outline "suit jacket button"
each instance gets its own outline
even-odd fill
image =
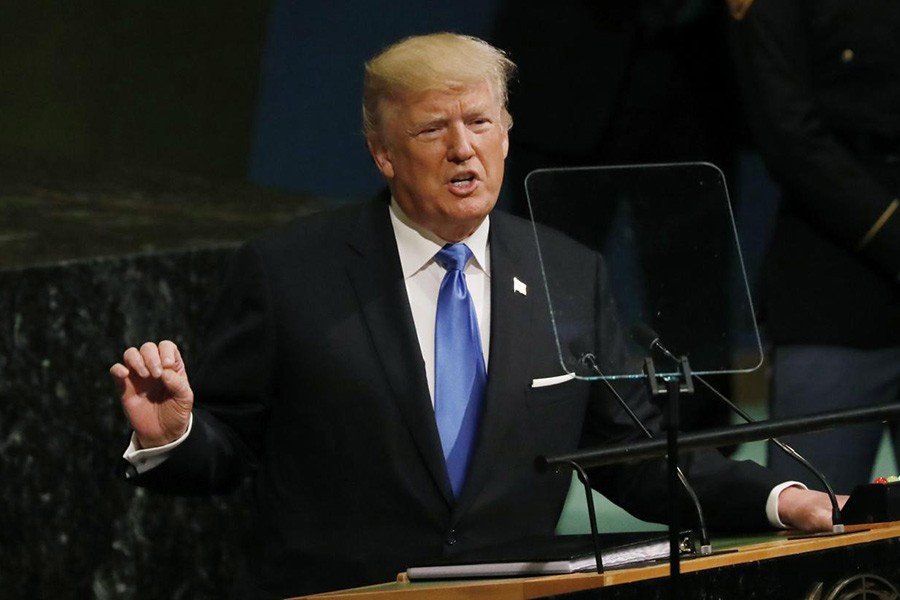
[[[456,531],[455,529],[451,529],[448,533],[446,539],[446,544],[451,546],[455,544],[457,541],[456,535]]]

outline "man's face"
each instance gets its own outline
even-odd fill
[[[457,90],[431,91],[405,95],[400,101],[387,102],[381,107],[382,125],[379,132],[369,138],[369,149],[380,171],[388,181],[395,199],[406,215],[415,222],[447,241],[459,241],[473,232],[493,208],[500,192],[508,146],[507,128],[501,103],[488,82]]]

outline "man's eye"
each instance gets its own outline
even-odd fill
[[[440,131],[439,127],[433,126],[435,127],[430,127],[424,128],[419,131],[417,135],[425,137],[432,137]]]

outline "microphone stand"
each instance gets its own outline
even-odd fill
[[[829,497],[832,508],[832,532],[828,533],[807,534],[799,537],[821,537],[825,535],[834,535],[846,533],[840,510],[834,490],[821,472],[817,469],[806,459],[790,446],[773,436],[770,441],[802,465],[822,483]],[[634,331],[637,336],[651,340],[649,344],[651,350],[656,347],[669,359],[678,362],[678,358],[660,342],[659,336],[645,325],[642,325]],[[699,375],[693,376],[747,423],[755,423],[754,419]]]
[[[677,496],[677,484],[681,484],[689,496],[696,511],[701,539],[699,555],[703,556],[712,554],[712,546],[699,499],[677,463],[678,397],[681,391],[681,387],[677,377],[668,378],[666,391],[659,388],[656,372],[651,359],[647,359],[645,370],[649,377],[651,392],[656,395],[668,393],[675,400],[669,402],[668,434],[670,446],[676,459],[667,461],[669,478],[670,510],[669,540],[670,544],[670,570],[675,579],[670,584],[672,597],[676,598],[679,592],[677,579],[680,572],[680,558],[681,542]],[[590,483],[586,471],[576,461],[563,461],[566,465],[573,469],[584,486],[596,558],[597,572],[602,574],[602,559],[599,548],[597,528]],[[582,353],[580,361],[601,377],[602,382],[614,397],[632,421],[649,439],[653,439],[653,435],[645,426],[599,368],[592,353]],[[693,391],[690,368],[685,358],[682,373],[686,382],[685,389],[689,393]]]
[[[593,547],[595,556],[596,568],[596,572],[601,575],[604,571],[602,557],[602,553],[599,540],[599,533],[593,499],[592,489],[589,478],[585,470],[576,462],[569,460],[566,464],[575,471],[579,480],[583,485],[585,492]]]
[[[704,556],[712,554],[712,546],[703,511],[698,497],[681,469],[676,466],[676,474],[681,484],[691,501],[696,513],[700,535],[700,542],[699,555]],[[637,428],[641,430],[648,439],[654,439],[653,435],[648,429],[598,367],[594,355],[590,353],[584,353],[581,358],[581,362],[600,376],[600,380],[617,401]]]
[[[679,362],[679,375],[658,376],[652,358],[645,358],[644,369],[653,399],[667,396],[664,425],[666,432],[666,440],[669,504],[669,522],[668,526],[670,550],[669,557],[670,570],[669,585],[670,598],[677,599],[680,594],[680,581],[679,506],[677,488],[679,481],[679,442],[678,437],[680,396],[682,392],[690,394],[694,391],[690,368],[687,358],[683,357]],[[665,385],[665,388],[660,387],[660,378]]]

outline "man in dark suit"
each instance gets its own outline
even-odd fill
[[[404,567],[527,535],[552,534],[568,488],[568,476],[535,473],[533,458],[600,443],[637,439],[639,434],[602,387],[566,376],[558,356],[530,223],[492,211],[501,185],[510,123],[504,86],[513,66],[501,52],[478,39],[451,34],[407,38],[367,63],[364,105],[365,130],[373,159],[390,186],[391,199],[320,214],[243,247],[235,257],[218,304],[205,353],[189,383],[179,350],[168,341],[129,349],[111,372],[121,391],[123,407],[135,431],[128,454],[130,478],[142,485],[187,494],[230,490],[249,473],[254,476],[256,521],[238,594],[241,598],[286,596],[389,580]],[[685,458],[685,468],[714,527],[760,528],[779,521],[808,530],[829,526],[831,509],[823,495],[795,487],[782,488],[767,470],[709,453]],[[626,360],[600,257],[558,234],[542,230],[541,247],[552,290],[566,290],[553,310],[594,324],[593,331],[563,332],[561,347],[574,363],[581,346],[597,350],[605,368]],[[664,463],[649,462],[598,469],[592,476],[597,488],[639,516],[661,521],[666,515]],[[638,415],[655,429],[659,420],[639,384],[622,391]],[[447,306],[462,299],[467,326],[446,328]],[[464,328],[467,360],[446,353],[447,340]],[[447,406],[463,397],[457,430],[448,429]],[[461,264],[447,267],[446,254],[464,246]]]
[[[731,0],[734,13],[733,37],[749,122],[762,158],[783,192],[765,266],[763,282],[763,316],[774,344],[771,416],[782,418],[823,411],[878,405],[900,401],[900,115],[900,4],[871,0],[849,3],[838,0],[807,2],[797,0]],[[823,470],[833,488],[846,493],[869,478],[884,429],[879,423],[793,437],[788,442]],[[803,480],[809,476],[781,453],[770,451],[768,465],[783,476]],[[900,423],[891,426],[896,458],[900,456]]]

